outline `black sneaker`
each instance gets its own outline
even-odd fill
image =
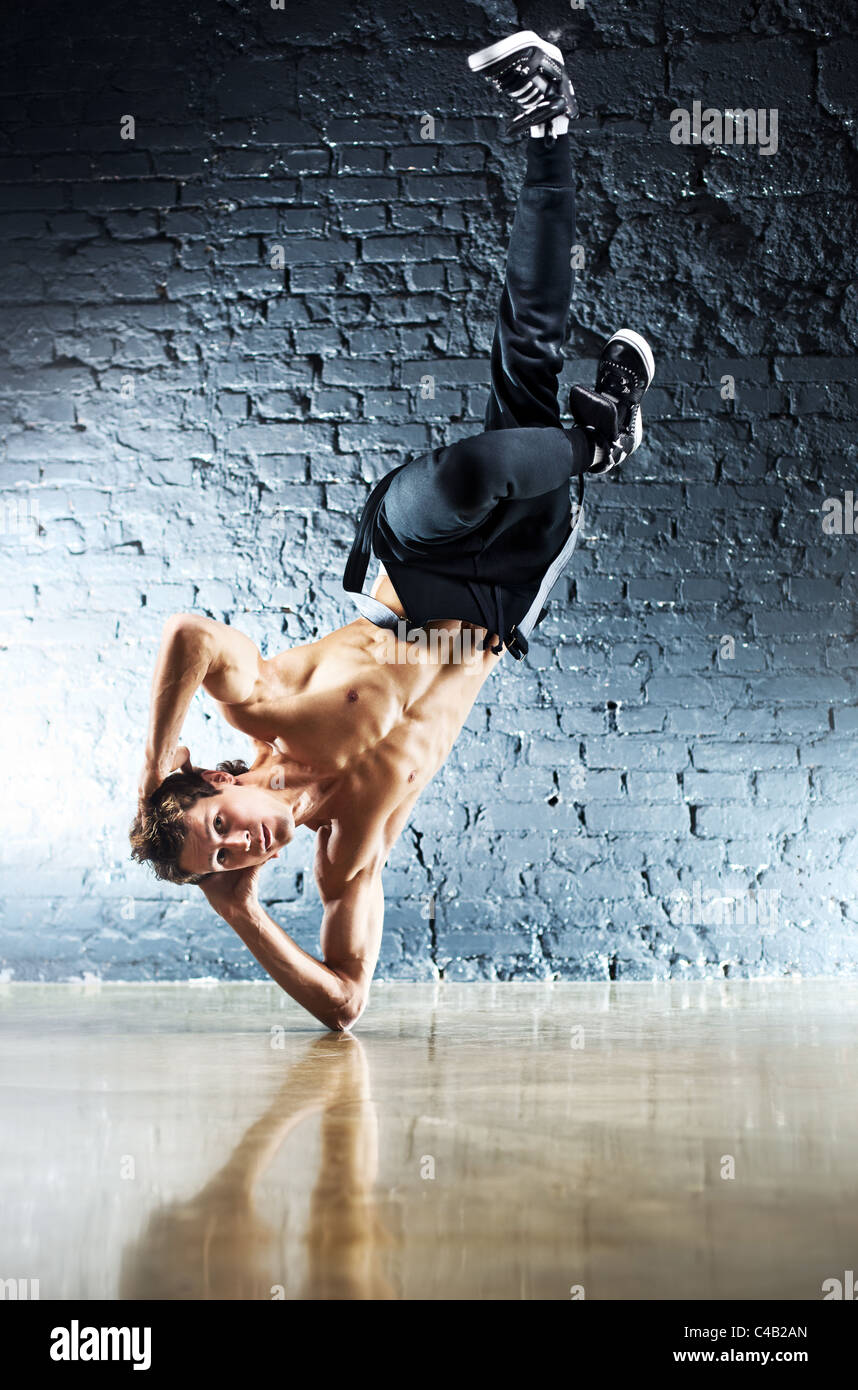
[[[592,433],[596,447],[595,460],[589,471],[600,474],[609,471],[635,451],[641,442],[643,430],[641,402],[654,377],[655,367],[652,349],[639,333],[624,328],[615,333],[604,346],[598,366],[595,392],[581,386],[572,386],[569,397],[569,411],[578,426]]]
[[[482,72],[497,88],[515,101],[523,109],[507,126],[507,134],[516,134],[529,127],[534,135],[545,135],[547,125],[552,136],[563,133],[568,129],[568,119],[578,116],[578,107],[560,49],[541,38],[533,31],[525,30],[512,35],[468,56],[468,64],[473,72]]]

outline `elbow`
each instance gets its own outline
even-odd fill
[[[368,990],[358,987],[354,987],[336,1008],[329,1024],[331,1031],[341,1033],[349,1030],[358,1022],[366,1007],[368,1000]]]
[[[200,623],[200,616],[189,613],[174,613],[165,619],[163,630],[165,636],[170,637],[189,631]]]
[[[163,632],[165,637],[171,638],[195,636],[202,634],[207,634],[211,627],[211,620],[204,615],[182,612],[172,614],[165,620]]]
[[[205,616],[190,613],[177,613],[170,616],[165,622],[163,632],[163,643],[189,657],[211,652],[213,621]]]

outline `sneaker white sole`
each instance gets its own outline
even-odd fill
[[[636,414],[633,435],[633,446],[631,452],[634,452],[639,446],[642,440],[643,432],[642,412],[639,406]]]
[[[534,31],[521,31],[468,56],[467,62],[473,72],[479,71],[493,62],[518,50],[533,47],[539,48],[560,64],[564,64],[563,54],[560,49],[539,37]]]
[[[655,369],[654,357],[649,344],[643,336],[632,330],[624,328],[613,334],[609,342],[617,340],[623,341],[636,348],[642,356],[648,373],[647,389],[654,379]]]

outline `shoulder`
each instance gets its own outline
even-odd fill
[[[317,831],[314,867],[316,883],[323,901],[329,901],[343,895],[356,882],[379,875],[386,859],[383,839],[367,824],[354,821],[334,820]]]
[[[323,894],[335,894],[356,877],[373,877],[380,874],[394,845],[406,823],[420,792],[410,792],[404,796],[400,790],[398,796],[391,792],[377,798],[357,795],[346,810],[318,830],[316,838],[315,874],[318,887]]]

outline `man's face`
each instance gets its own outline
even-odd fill
[[[259,865],[276,856],[291,840],[295,827],[292,813],[279,799],[263,788],[231,782],[222,786],[214,796],[201,798],[184,812],[186,836],[179,863],[181,870],[194,874],[232,871]]]

